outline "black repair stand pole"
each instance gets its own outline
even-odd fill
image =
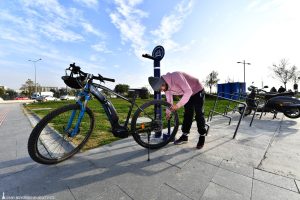
[[[147,54],[143,54],[142,56],[149,59],[153,60],[154,73],[154,77],[160,77],[160,62],[163,58],[165,53],[164,48],[161,46],[157,46],[153,49],[152,54],[152,55]],[[162,120],[162,111],[161,106],[159,106],[155,105],[155,114],[154,118],[157,119]],[[161,100],[161,92],[159,91],[154,91],[154,99],[159,100]],[[149,145],[150,137],[151,133],[148,133],[148,161],[150,161],[150,149]],[[155,133],[155,138],[160,138],[162,134],[162,132],[160,131]]]

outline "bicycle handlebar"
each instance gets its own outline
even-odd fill
[[[75,65],[75,63],[72,64],[71,63],[69,68],[66,68],[72,72],[72,73],[81,75],[82,76],[87,77],[88,73],[83,72],[80,67]],[[91,79],[100,80],[98,81],[105,82],[103,81],[115,82],[115,79],[108,78],[104,77],[99,74],[97,75],[99,76],[96,76],[92,75]]]
[[[92,79],[98,80],[102,82],[107,81],[111,82],[115,82],[115,79],[108,78],[104,77],[99,74],[97,75],[99,76],[94,76],[93,74]]]

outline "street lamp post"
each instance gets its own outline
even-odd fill
[[[236,62],[239,63],[243,64],[244,68],[244,82],[246,85],[245,78],[245,66],[246,64],[249,65],[252,63],[246,63],[245,60],[242,62]]]
[[[40,58],[36,60],[27,60],[34,63],[35,75],[35,93],[37,93],[37,89],[36,78],[36,62],[41,61],[39,60],[43,60]]]

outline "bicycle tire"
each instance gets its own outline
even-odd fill
[[[38,142],[42,143],[39,139],[39,138],[42,132],[46,127],[49,129],[50,125],[46,126],[54,119],[59,116],[69,111],[77,110],[81,111],[81,106],[78,104],[71,104],[56,109],[51,112],[44,117],[40,121],[34,128],[32,131],[28,141],[28,152],[31,158],[35,161],[41,164],[51,165],[52,164],[56,164],[65,160],[71,157],[79,151],[85,144],[88,140],[94,128],[94,115],[92,111],[87,107],[85,108],[86,110],[84,116],[88,115],[90,124],[89,123],[89,128],[85,133],[84,139],[78,145],[78,146],[68,153],[59,158],[52,158],[46,157],[42,155],[38,147]],[[47,149],[46,149],[45,145],[43,145],[46,150],[49,154],[51,156]],[[66,141],[64,136],[62,139]],[[56,136],[59,137],[61,136]]]
[[[173,117],[171,118],[174,118],[174,123],[172,133],[171,133],[169,138],[165,140],[163,140],[159,143],[155,144],[151,144],[146,141],[143,141],[137,131],[137,121],[142,112],[143,112],[149,107],[157,105],[165,106],[169,108],[171,107],[171,104],[165,101],[161,100],[154,100],[147,102],[140,107],[140,109],[136,110],[132,118],[131,125],[131,133],[135,141],[140,145],[145,148],[153,149],[157,149],[165,146],[166,145],[175,138],[175,136],[178,130],[179,125],[179,121],[177,112],[172,112]]]

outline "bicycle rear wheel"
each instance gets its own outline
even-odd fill
[[[132,135],[135,141],[140,145],[146,148],[155,149],[161,148],[166,145],[175,138],[175,136],[178,130],[179,123],[178,116],[177,112],[171,112],[171,118],[168,120],[166,117],[166,110],[170,110],[169,109],[171,105],[167,102],[160,100],[153,100],[146,103],[141,106],[134,114],[131,124],[131,129]],[[156,113],[155,110],[160,110]]]
[[[82,117],[81,107],[78,103],[64,106],[53,111],[48,114],[36,125],[32,131],[28,141],[28,151],[31,158],[35,161],[42,164],[55,164],[63,161],[69,158],[79,151],[84,145],[86,143],[92,132],[94,127],[94,116],[91,110],[87,107]]]

